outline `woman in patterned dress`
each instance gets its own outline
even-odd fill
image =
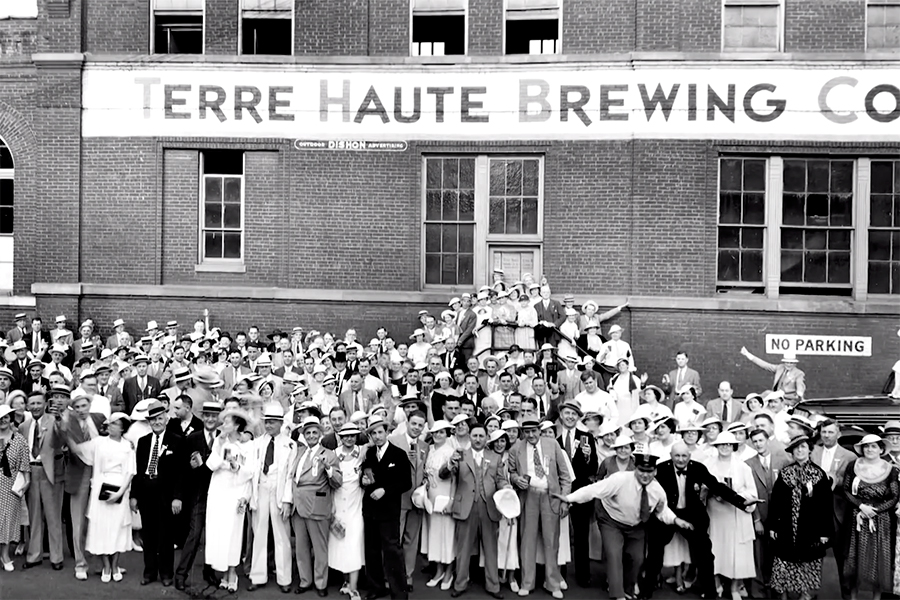
[[[12,407],[3,404],[0,408],[0,564],[5,572],[13,571],[14,567],[9,555],[9,545],[20,540],[21,522],[20,511],[22,504],[22,496],[13,493],[12,488],[20,472],[25,478],[25,487],[22,491],[23,496],[30,478],[29,452],[25,438],[12,425]]]
[[[898,501],[900,493],[896,468],[882,458],[886,448],[880,436],[869,434],[853,447],[861,457],[848,465],[844,477],[843,488],[851,509],[846,515],[844,522],[847,552],[844,567],[845,580],[851,589],[851,598],[857,598],[860,590],[872,589],[874,600],[879,600],[882,592],[892,590],[893,586],[892,567],[891,514]]]
[[[828,542],[834,537],[832,492],[829,478],[821,468],[810,461],[811,443],[806,435],[794,437],[785,449],[796,461],[782,468],[774,485],[770,501],[768,522],[771,536],[774,541],[774,559],[770,586],[786,600],[789,592],[799,592],[801,600],[808,600],[820,588],[823,560]]]

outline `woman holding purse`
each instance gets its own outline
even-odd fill
[[[22,505],[22,498],[30,482],[30,472],[29,453],[26,440],[12,424],[13,409],[8,405],[0,405],[0,562],[4,571],[13,571],[14,567],[9,555],[9,544],[19,542],[21,530],[20,510]]]
[[[101,557],[103,564],[101,579],[103,583],[122,581],[123,575],[118,566],[119,554],[132,549],[132,513],[130,507],[130,488],[132,479],[136,473],[136,458],[134,446],[122,436],[130,424],[129,416],[117,411],[107,419],[108,436],[95,438],[92,452],[93,462],[89,508],[87,514],[88,523],[85,549],[91,554]]]
[[[360,484],[360,469],[365,456],[366,447],[357,445],[357,440],[361,430],[354,424],[349,423],[342,426],[338,433],[340,445],[335,451],[343,478],[342,486],[334,491],[334,516],[330,530],[328,548],[328,563],[329,567],[343,574],[346,580],[341,588],[341,594],[348,594],[352,600],[359,600],[358,584],[359,572],[364,563],[364,535],[362,511],[363,490]]]

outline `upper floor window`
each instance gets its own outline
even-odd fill
[[[204,26],[204,0],[151,0],[151,53],[168,54],[203,54],[204,44],[203,30]]]
[[[0,0],[0,19],[33,19],[38,17],[38,4],[37,0]]]
[[[242,151],[226,150],[215,150],[201,152],[201,189],[200,256],[201,262],[230,261],[239,261],[243,259],[244,166],[244,155]]]
[[[505,54],[561,54],[561,34],[562,0],[506,0],[505,15]]]
[[[723,8],[723,51],[782,51],[783,0],[725,0]]]
[[[293,16],[294,4],[293,0],[241,0],[241,53],[247,55],[263,54],[270,55],[285,55],[289,56],[293,54]]]
[[[12,290],[14,275],[14,241],[13,237],[14,227],[14,164],[12,155],[7,145],[0,139],[0,290]]]
[[[411,43],[410,52],[411,56],[427,56],[466,55],[467,37],[466,16],[468,8],[468,0],[411,0]]]
[[[889,51],[900,51],[900,0],[868,0],[866,20],[867,25],[866,40],[866,46],[868,50]]]
[[[868,292],[872,294],[900,294],[900,160],[873,160],[871,164],[871,201],[868,237]]]
[[[744,287],[760,287],[763,283],[763,260],[765,221],[766,160],[755,158],[723,158],[720,165],[719,217],[718,237],[717,278],[721,285]]]

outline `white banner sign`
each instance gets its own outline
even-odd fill
[[[731,66],[701,67],[686,65],[659,67],[585,65],[462,67],[381,66],[342,71],[298,65],[266,65],[220,66],[165,63],[156,67],[136,68],[94,63],[87,65],[83,77],[83,133],[84,137],[163,136],[241,137],[372,140],[455,139],[502,140],[631,139],[896,140],[900,134],[900,88],[900,69],[820,69],[812,65],[771,68]]]
[[[766,334],[766,352],[770,354],[784,354],[789,352],[799,355],[849,356],[872,357],[872,338],[859,336],[791,335]]]

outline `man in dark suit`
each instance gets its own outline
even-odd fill
[[[27,344],[24,340],[20,340],[10,345],[10,350],[16,358],[10,362],[8,366],[12,373],[12,379],[11,390],[21,389],[26,385],[28,377],[28,365],[30,361],[28,357],[28,348]]]
[[[443,367],[452,373],[457,368],[465,368],[465,358],[462,352],[458,347],[455,339],[451,338],[444,341],[444,352],[440,353],[439,356]]]
[[[741,509],[747,507],[747,501],[728,486],[719,482],[702,463],[691,460],[689,450],[683,442],[677,442],[671,449],[671,460],[658,464],[656,478],[666,493],[668,507],[679,518],[691,524],[692,529],[681,529],[681,533],[689,544],[692,564],[697,567],[697,585],[702,598],[716,598],[716,592],[713,568],[714,562],[708,531],[709,519],[705,503],[704,487],[713,495]],[[676,529],[657,519],[650,519],[646,538],[649,546],[644,566],[644,576],[641,582],[641,595],[650,599],[658,581],[665,547],[671,541]]]
[[[38,392],[42,393],[46,393],[50,387],[49,380],[42,375],[45,367],[43,362],[33,359],[27,364],[28,376],[20,389],[27,395]]]
[[[363,511],[365,534],[365,561],[370,590],[366,598],[372,600],[386,596],[388,592],[384,588],[385,576],[389,584],[391,598],[406,600],[408,595],[404,562],[400,541],[400,525],[401,501],[403,493],[410,489],[412,483],[409,461],[405,452],[388,441],[388,423],[378,416],[371,418],[367,431],[373,444],[367,451],[362,467],[361,484],[364,490]]]
[[[95,368],[95,373],[98,383],[98,391],[100,395],[106,397],[110,403],[110,408],[112,412],[125,412],[126,410],[124,398],[121,391],[117,385],[111,385],[109,383],[112,370],[110,366],[105,364],[100,364]]]
[[[125,380],[123,386],[122,392],[126,408],[126,412],[130,414],[136,404],[140,401],[149,398],[158,398],[162,390],[159,380],[147,374],[149,359],[146,355],[140,355],[134,359],[134,365],[136,372],[135,376]]]
[[[668,395],[664,402],[671,410],[678,401],[678,391],[684,386],[689,384],[694,386],[698,396],[702,393],[699,373],[695,370],[688,367],[689,358],[687,352],[680,351],[675,355],[676,367],[677,368],[663,375],[661,383],[662,390]],[[723,415],[717,415],[720,419]],[[735,418],[732,420],[739,420]]]
[[[769,595],[768,585],[772,567],[773,555],[767,522],[769,506],[769,499],[781,469],[793,460],[781,449],[772,449],[771,441],[765,430],[758,429],[750,433],[750,443],[758,453],[746,461],[752,472],[758,498],[762,501],[758,506],[754,514],[754,527],[756,535],[754,542],[754,554],[756,569],[756,576],[750,583],[750,592],[757,597],[765,597]]]
[[[404,410],[412,406],[412,411],[407,414],[405,431],[396,431],[389,436],[389,442],[406,452],[410,464],[411,482],[410,489],[403,493],[401,500],[401,543],[404,555],[407,583],[410,588],[418,554],[423,511],[412,503],[412,491],[425,482],[425,466],[430,448],[422,436],[427,420],[425,412],[418,409],[419,402],[409,398],[406,405],[402,404]]]
[[[559,335],[556,330],[566,319],[563,306],[556,300],[554,300],[550,297],[551,291],[548,286],[542,286],[540,292],[541,299],[536,303],[534,307],[537,313],[538,323],[535,329],[535,343],[539,347],[545,343],[549,343],[555,346],[559,340]]]
[[[559,407],[559,414],[561,423],[560,434],[556,440],[569,458],[575,475],[570,490],[575,491],[591,483],[598,470],[598,456],[592,436],[588,431],[575,429],[583,415],[579,403],[573,399],[562,403]],[[578,586],[587,588],[590,584],[590,561],[588,543],[590,528],[590,519],[593,509],[592,504],[578,504],[570,506],[570,515],[573,527],[574,547],[572,555]]]
[[[177,590],[184,591],[185,582],[192,568],[198,551],[204,539],[208,489],[210,484],[211,472],[205,463],[211,453],[213,443],[218,433],[219,417],[223,406],[214,400],[203,403],[201,415],[203,426],[185,438],[184,458],[189,462],[184,480],[183,493],[184,510],[189,513],[189,524],[187,536],[183,546],[180,560],[176,570],[174,583]],[[218,577],[209,565],[203,564],[203,580],[216,587],[219,583]]]
[[[181,513],[182,505],[181,475],[186,461],[183,455],[184,443],[183,437],[166,432],[167,413],[162,402],[152,402],[147,413],[151,432],[138,440],[136,451],[136,461],[137,471],[133,481],[131,503],[133,509],[141,509],[144,569],[141,585],[146,585],[160,579],[164,587],[172,586],[174,573],[173,516]]]
[[[39,360],[43,360],[51,344],[51,337],[48,331],[43,330],[42,321],[40,317],[36,316],[32,318],[31,330],[24,336],[22,341],[26,342],[32,357]]]
[[[456,320],[460,333],[457,342],[460,351],[467,361],[472,355],[475,341],[474,330],[477,323],[477,317],[470,307],[470,298],[468,294],[464,294],[461,300],[454,298],[450,303],[451,308],[457,313]]]
[[[174,412],[175,418],[170,419],[167,424],[166,429],[170,433],[184,437],[187,437],[195,432],[203,430],[203,421],[193,414],[193,400],[188,394],[181,394],[174,399],[171,403],[171,408]]]

